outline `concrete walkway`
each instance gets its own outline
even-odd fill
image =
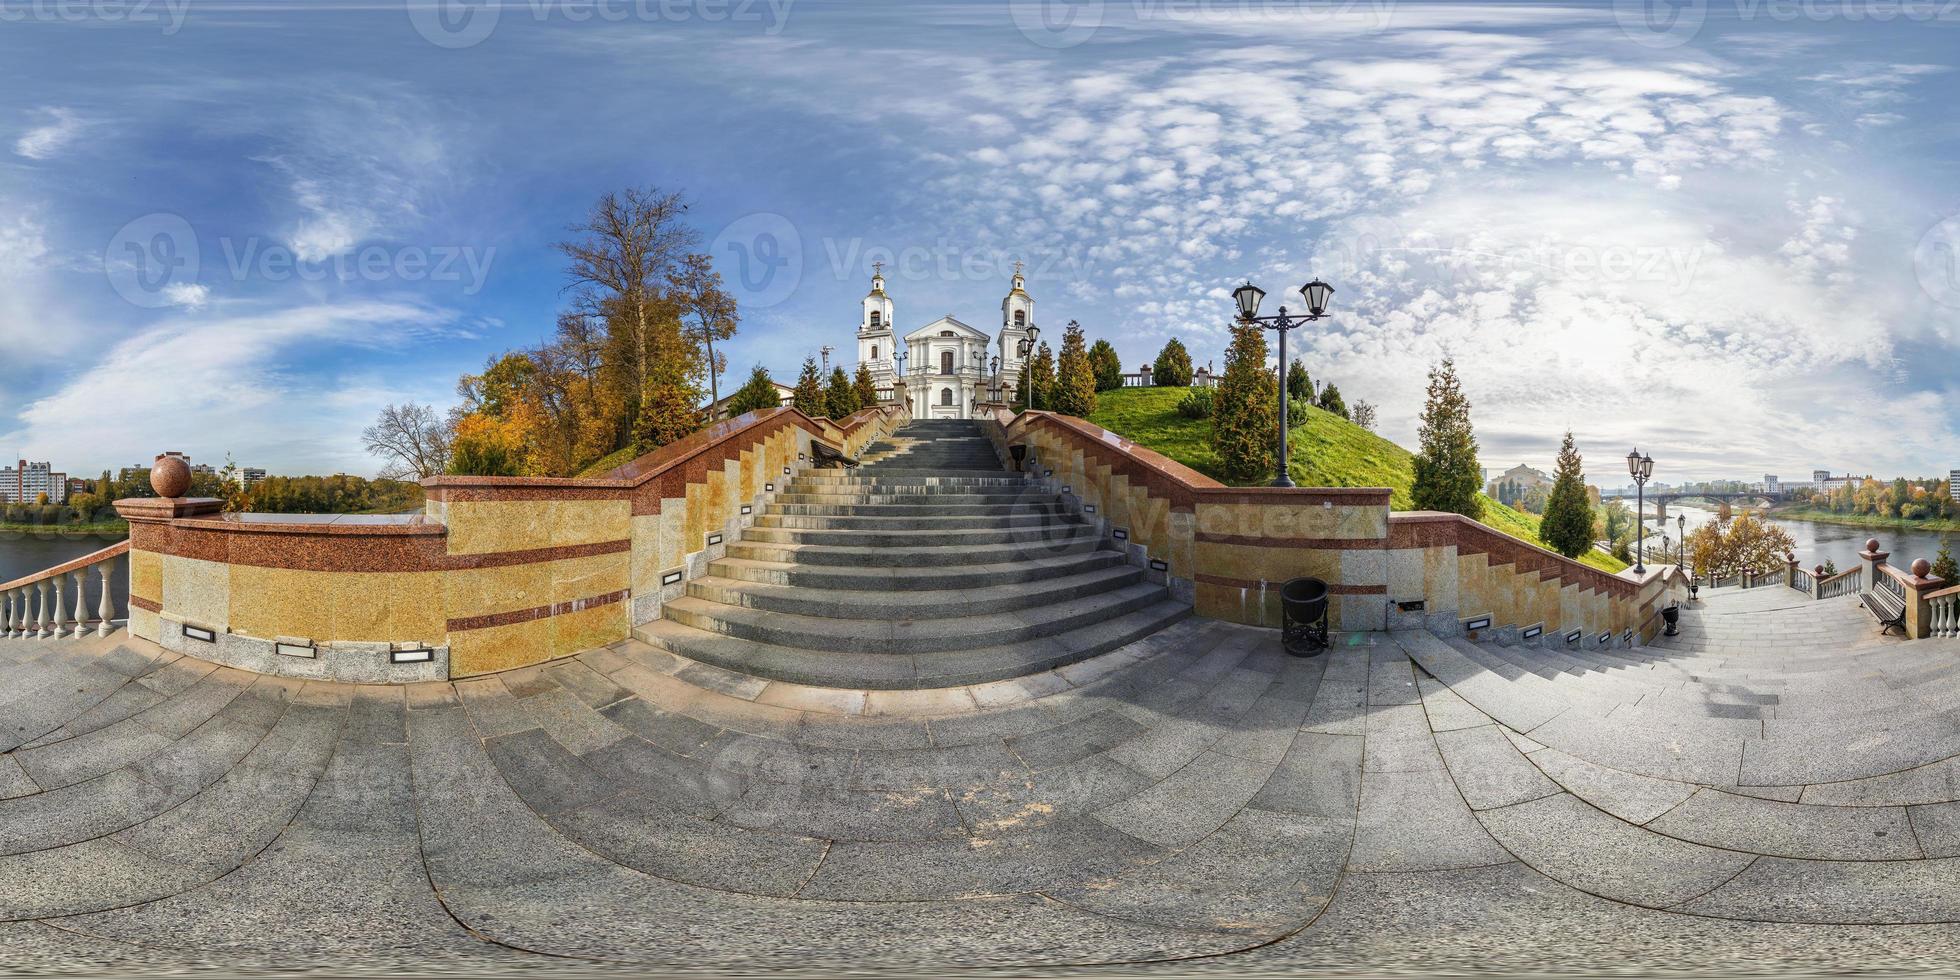
[[[1273,633],[1194,620],[1056,674],[942,691],[849,692],[750,679],[632,642],[536,669],[450,684],[385,689],[273,680],[175,656],[140,641],[0,641],[0,956],[12,971],[574,972],[1109,967],[1127,972],[1960,970],[1960,643],[1882,639],[1850,599],[1810,603],[1785,589],[1714,595],[1685,615],[1683,636],[1640,652],[1594,653],[1495,648],[1412,634],[1348,636],[1328,657],[1284,658]]]

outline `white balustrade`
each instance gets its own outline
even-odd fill
[[[1960,637],[1960,589],[1951,589],[1932,594],[1928,599],[1930,611],[1930,631],[1932,636],[1947,638]]]
[[[95,565],[100,574],[100,597],[98,607],[98,620],[96,635],[105,636],[113,632],[114,604],[111,597],[112,588],[111,575],[114,564],[114,560],[106,560]]]
[[[56,626],[57,618],[53,601],[53,593],[49,580],[43,579],[36,584],[41,598],[40,607],[41,617],[40,630],[38,634],[40,638],[53,638],[56,634]]]
[[[117,560],[128,553],[129,545],[126,541],[43,572],[0,585],[0,637],[39,638],[105,636],[116,630],[112,575]],[[88,586],[91,569],[99,574],[100,593],[91,622]],[[73,616],[69,613],[70,586],[72,586]]]

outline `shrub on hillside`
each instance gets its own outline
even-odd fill
[[[1212,417],[1216,402],[1213,389],[1205,387],[1191,389],[1175,406],[1177,413],[1185,418],[1198,419],[1207,419]]]

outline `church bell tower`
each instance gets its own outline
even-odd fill
[[[1021,340],[1027,336],[1028,328],[1034,326],[1034,301],[1026,291],[1022,263],[1017,260],[1010,290],[1001,303],[1003,318],[998,340],[1003,385],[1011,385],[1018,380],[1022,364],[1018,347]]]
[[[861,321],[858,333],[858,362],[869,365],[880,387],[890,386],[891,382],[896,339],[892,321],[894,308],[893,303],[886,291],[885,279],[882,274],[882,262],[875,263],[871,290],[863,300]]]

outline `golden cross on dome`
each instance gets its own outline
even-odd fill
[[[1021,260],[1017,259],[1015,262],[1015,277],[1021,277],[1022,275],[1024,264]]]
[[[874,268],[874,277],[882,277],[882,268],[884,264],[881,259],[873,262]]]

